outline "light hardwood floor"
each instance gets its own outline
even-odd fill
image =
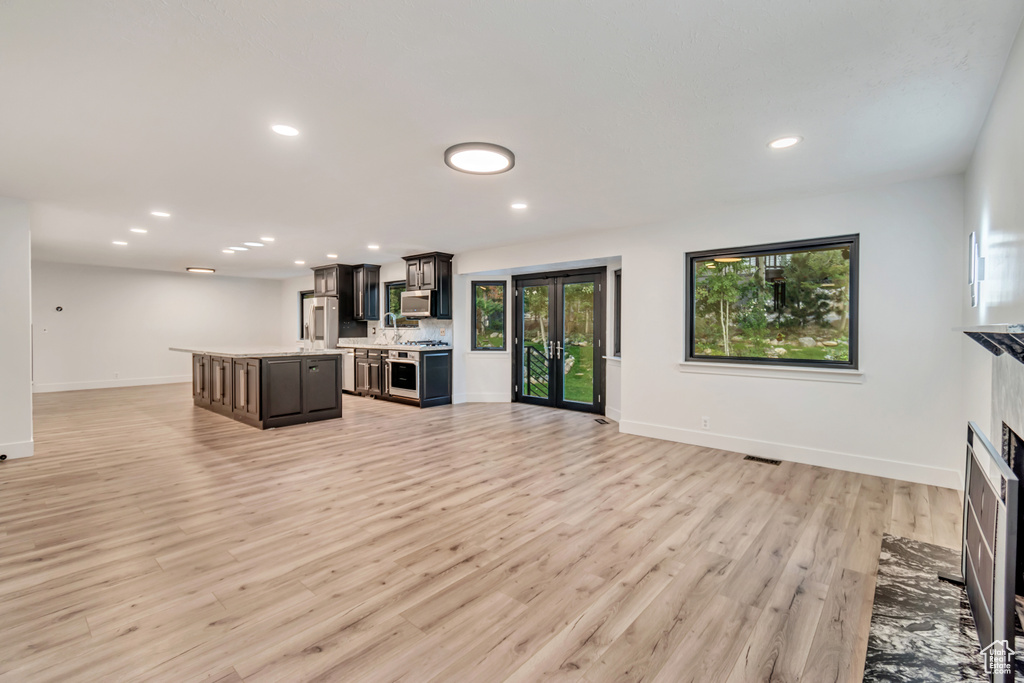
[[[788,463],[776,467],[742,460],[737,454],[625,435],[587,415],[515,404],[475,404],[426,409],[346,397],[344,419],[262,432],[192,406],[187,384],[36,396],[36,456],[0,464],[0,681],[586,681],[860,681],[882,532],[957,547],[960,518],[958,492]]]

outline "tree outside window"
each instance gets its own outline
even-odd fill
[[[688,254],[690,319],[687,359],[723,362],[751,362],[817,366],[856,367],[856,319],[857,235],[845,237]]]
[[[419,328],[418,320],[406,318],[401,316],[401,294],[407,290],[406,281],[385,282],[385,286],[387,305],[387,311],[396,315],[396,327],[408,327]]]
[[[505,337],[505,282],[472,282],[473,302],[473,314],[474,324],[472,346],[473,350],[505,350],[506,346]]]

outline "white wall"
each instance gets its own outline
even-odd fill
[[[953,176],[817,198],[723,208],[657,227],[599,232],[457,255],[456,301],[468,306],[468,274],[520,268],[546,263],[581,262],[621,254],[624,279],[621,382],[621,429],[628,432],[748,453],[927,483],[959,487],[963,435],[961,389],[961,297],[965,269],[963,255],[963,177]],[[754,375],[683,372],[684,254],[689,251],[740,246],[853,233],[861,234],[860,349],[862,375],[842,382],[820,381],[815,375],[763,371]],[[508,391],[509,366],[488,373],[486,382],[474,371],[456,372],[456,393],[487,394]],[[711,430],[700,429],[702,415],[711,418]]]
[[[967,235],[974,230],[978,233],[981,253],[986,259],[986,271],[978,307],[971,309],[966,284],[961,287],[965,325],[1000,323],[1024,323],[1024,127],[1021,123],[1024,118],[1024,35],[1018,34],[966,176],[966,196],[965,231],[962,237],[962,259],[966,262]],[[999,388],[993,384],[993,374],[1007,375],[1014,386],[1024,386],[1024,365],[1005,358],[997,359],[973,342],[964,340],[965,389],[967,418],[977,421],[994,442],[998,444],[1001,416],[994,415],[993,394]],[[1024,403],[1024,395],[1017,398]]]
[[[34,388],[39,392],[189,381],[191,369],[189,355],[169,351],[167,347],[250,346],[278,346],[281,342],[279,319],[281,288],[280,281],[40,262],[35,262],[32,271],[34,333]]]
[[[22,201],[0,198],[0,389],[0,454],[11,458],[31,456],[33,452],[31,375],[31,236],[28,204]]]

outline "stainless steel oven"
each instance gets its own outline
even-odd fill
[[[433,303],[432,298],[433,291],[429,290],[423,290],[421,291],[406,291],[401,293],[401,298],[400,311],[402,316],[406,318],[427,318],[432,317],[433,313],[432,306]]]
[[[386,362],[386,390],[389,395],[420,400],[419,369],[420,353],[413,351],[389,350]]]

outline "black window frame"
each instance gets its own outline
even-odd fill
[[[782,242],[734,248],[706,250],[686,253],[686,281],[685,304],[686,308],[685,361],[689,362],[829,369],[859,370],[859,234],[848,234],[831,237]],[[843,247],[850,247],[849,361],[837,361],[787,358],[761,358],[745,356],[715,356],[695,355],[694,322],[695,309],[694,300],[696,285],[695,262],[723,256],[745,257]]]
[[[486,352],[504,352],[508,350],[508,326],[507,322],[508,308],[507,293],[508,289],[506,280],[473,280],[470,287],[471,296],[471,350]],[[477,286],[500,286],[502,295],[502,344],[499,348],[494,346],[482,347],[477,345],[476,308],[476,290]]]
[[[419,324],[418,320],[401,317],[400,311],[391,311],[390,306],[391,297],[390,294],[392,287],[402,287],[404,292],[408,289],[406,280],[398,280],[383,283],[384,304],[383,309],[385,313],[390,312],[395,314],[396,318],[396,328],[419,328]]]
[[[614,319],[613,342],[613,356],[617,358],[621,358],[621,276],[622,270],[619,268],[613,272],[614,288]]]
[[[305,310],[304,301],[310,298],[314,298],[314,290],[300,290],[298,293],[298,300],[299,308],[298,312],[299,332],[298,340],[304,340],[305,336]]]

